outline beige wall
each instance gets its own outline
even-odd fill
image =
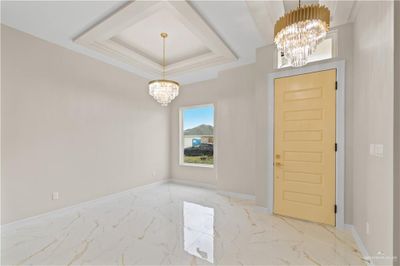
[[[150,183],[169,177],[169,110],[161,107],[147,94],[147,81],[132,74],[2,25],[1,51],[2,57],[1,75],[2,111],[2,161],[1,198],[2,224],[92,199],[132,188],[136,186]],[[50,200],[52,191],[58,191],[61,198],[57,201]],[[153,170],[157,176],[152,176]]]
[[[400,265],[400,2],[396,0],[395,4],[394,21],[395,50],[394,82],[395,82],[394,86],[395,90],[394,103],[395,112],[394,117],[394,124],[395,128],[394,133],[394,176],[395,180],[394,191],[394,231],[395,229],[394,238],[394,255],[397,256],[397,260],[396,265]]]
[[[258,49],[257,50],[256,59],[257,57],[256,65],[255,88],[255,103],[254,103],[256,110],[256,129],[255,140],[257,144],[255,158],[256,162],[255,177],[255,192],[257,204],[264,207],[267,207],[268,199],[268,186],[267,182],[268,174],[268,161],[271,165],[273,158],[268,158],[268,145],[267,141],[268,131],[268,127],[267,114],[273,111],[272,107],[267,104],[269,100],[267,90],[268,90],[267,79],[267,74],[274,71],[273,66],[275,49],[273,45],[271,45]]]
[[[255,185],[254,181],[255,161],[255,125],[254,92],[254,79],[255,65],[248,65],[220,73],[219,78],[182,87],[180,95],[171,106],[171,177],[180,180],[204,183],[215,186],[217,189],[254,195]],[[214,169],[179,165],[179,107],[203,104],[213,103],[215,107],[215,133],[216,161]]]
[[[357,15],[354,24],[354,75],[353,98],[353,123],[352,128],[353,132],[351,143],[353,147],[352,158],[353,167],[352,171],[353,183],[353,222],[356,229],[367,248],[371,256],[379,256],[378,252],[382,252],[387,256],[392,256],[393,251],[393,118],[394,109],[393,104],[394,45],[393,40],[393,2],[385,1],[360,3]],[[369,155],[369,145],[371,144],[384,144],[384,158]],[[390,261],[377,258],[374,263],[381,265]],[[366,222],[369,222],[370,234],[366,233]]]

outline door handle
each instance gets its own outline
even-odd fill
[[[277,162],[274,164],[278,167],[282,166],[284,165],[279,162]]]

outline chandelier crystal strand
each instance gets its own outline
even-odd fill
[[[168,106],[168,104],[178,96],[179,92],[179,84],[173,81],[167,80],[154,80],[149,83],[149,94],[159,103],[163,106]]]
[[[165,79],[165,68],[166,64],[165,47],[165,40],[168,36],[167,33],[161,33],[161,37],[163,38],[163,61],[162,66],[163,64],[162,79],[160,80],[154,80],[149,82],[149,94],[158,102],[163,106],[167,106],[170,102],[178,96],[179,92],[179,83],[175,81]]]
[[[290,62],[292,66],[297,67],[305,65],[309,56],[314,52],[320,42],[325,39],[326,35],[329,30],[330,12],[325,6],[315,5],[300,7],[300,3],[298,8],[288,13],[277,21],[275,25],[275,36],[274,41],[279,51],[283,52],[285,56]]]

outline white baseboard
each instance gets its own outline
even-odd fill
[[[92,204],[101,202],[124,196],[124,195],[135,191],[135,192],[146,189],[169,182],[170,179],[164,179],[159,181],[148,184],[135,187],[130,189],[115,193],[99,197],[92,200],[82,202],[72,205],[64,207],[47,212],[43,213],[33,216],[14,221],[0,226],[1,231],[10,229],[17,226],[18,227],[39,218],[44,218],[48,216],[55,216],[64,214],[65,212],[69,212],[75,209],[79,209]]]
[[[174,179],[169,179],[169,182],[172,183],[189,186],[196,187],[204,188],[206,189],[215,190],[216,188],[216,186],[212,184],[199,182],[195,181],[179,179],[172,178]]]
[[[264,213],[271,214],[272,216],[273,212],[267,207],[264,207],[257,205],[253,207],[253,209],[255,212]]]
[[[254,195],[247,194],[234,192],[226,191],[222,190],[218,190],[216,185],[194,181],[188,180],[176,179],[172,178],[174,179],[169,179],[169,182],[188,186],[198,187],[213,190],[215,190],[218,194],[231,197],[247,200],[254,200],[256,199]]]
[[[345,228],[349,230],[350,230],[358,248],[358,249],[363,257],[364,261],[369,265],[373,266],[374,265],[372,260],[369,258],[371,258],[366,247],[365,246],[360,236],[354,226],[354,225],[349,224],[345,224]]]
[[[242,193],[233,192],[221,190],[217,190],[217,192],[218,194],[230,197],[232,197],[247,200],[254,200],[256,199],[255,195],[246,194]]]

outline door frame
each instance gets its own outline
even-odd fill
[[[344,228],[344,187],[345,165],[345,154],[344,150],[345,146],[345,61],[343,60],[307,66],[299,68],[295,68],[267,74],[267,100],[268,104],[267,123],[267,180],[268,202],[267,204],[269,213],[273,214],[274,198],[274,169],[273,165],[274,159],[274,115],[275,109],[274,96],[275,84],[274,80],[278,78],[287,77],[332,69],[336,69],[337,90],[336,95],[336,142],[338,146],[336,154],[336,203],[337,207],[336,220],[336,227],[340,228]]]

